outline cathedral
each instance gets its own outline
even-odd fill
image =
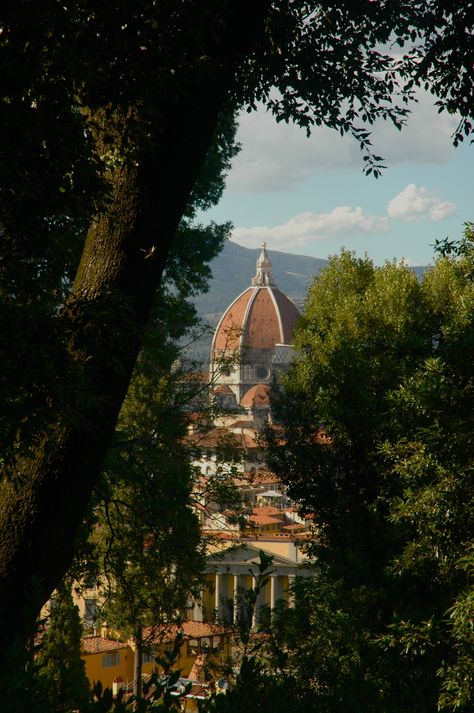
[[[268,405],[269,386],[273,377],[288,370],[291,362],[293,334],[299,315],[297,307],[277,286],[272,274],[272,267],[264,242],[256,266],[256,274],[249,287],[237,296],[221,317],[213,338],[211,352],[210,377],[214,396],[224,408],[250,408],[260,405]]]

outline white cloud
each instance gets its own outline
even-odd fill
[[[277,123],[271,114],[261,108],[256,112],[242,114],[239,120],[239,128],[237,139],[242,145],[242,151],[234,161],[232,169],[226,182],[228,189],[238,191],[264,191],[285,190],[308,177],[319,167],[343,167],[352,165],[360,153],[353,142],[343,140],[337,133],[326,128],[319,129],[308,139],[304,130],[292,124]]]
[[[306,245],[313,242],[336,237],[349,237],[353,235],[386,232],[389,228],[389,222],[387,218],[365,214],[361,207],[337,206],[332,212],[317,214],[309,212],[300,213],[283,224],[272,227],[265,226],[243,227],[234,229],[232,239],[242,245],[252,247],[265,240],[269,242],[272,248],[289,249]]]
[[[321,169],[351,167],[362,169],[362,155],[357,143],[349,136],[341,137],[336,131],[323,127],[314,129],[310,138],[306,137],[305,131],[291,124],[277,123],[272,115],[261,107],[255,112],[242,114],[237,138],[244,147],[236,159],[227,180],[229,190],[244,192],[286,190]],[[451,136],[457,124],[456,118],[446,113],[438,115],[431,96],[427,93],[420,93],[418,103],[412,105],[412,114],[401,133],[391,124],[381,121],[373,127],[373,151],[387,160],[388,166],[404,163],[418,164],[443,163],[449,160],[453,151]]]
[[[420,91],[417,97],[418,101],[410,107],[412,112],[401,132],[388,122],[379,122],[375,127],[373,133],[373,144],[376,153],[382,155],[386,160],[388,166],[402,163],[417,164],[441,164],[447,162],[453,154],[454,150],[451,137],[459,121],[459,117],[451,115],[446,112],[439,114],[434,104],[434,99],[430,93]]]
[[[436,194],[430,192],[423,186],[419,187],[411,183],[388,203],[388,215],[392,218],[398,218],[406,221],[415,222],[420,222],[425,220],[436,221],[442,220],[454,214],[456,210],[456,205],[450,202],[441,200]]]

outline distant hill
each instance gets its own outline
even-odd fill
[[[212,277],[209,283],[209,291],[205,294],[197,296],[194,301],[198,313],[204,322],[214,327],[226,309],[237,296],[249,286],[256,271],[256,261],[262,248],[249,249],[228,240],[223,250],[211,263]],[[273,276],[278,287],[301,308],[309,285],[322,268],[327,264],[327,260],[306,256],[280,252],[268,249],[273,268]],[[212,339],[212,329],[196,341],[185,350],[189,358],[202,363],[203,366],[209,363],[209,350]],[[420,280],[426,267],[413,267],[413,270]]]
[[[241,246],[236,243],[228,241],[223,250],[211,263],[211,267],[213,276],[209,284],[209,292],[194,299],[196,307],[200,316],[221,314],[232,301],[251,284],[251,280],[256,271],[256,261],[262,248],[250,249]],[[308,286],[314,277],[327,262],[326,260],[305,256],[279,252],[269,249],[268,253],[272,262],[274,278],[278,286],[286,295],[299,301],[303,300]]]

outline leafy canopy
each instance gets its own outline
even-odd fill
[[[332,259],[312,286],[295,340],[297,359],[276,399],[275,413],[282,430],[275,439],[269,431],[271,466],[280,474],[303,511],[313,513],[315,525],[312,547],[321,564],[321,576],[304,595],[303,623],[306,611],[321,607],[334,622],[323,632],[318,621],[305,619],[303,644],[287,633],[287,641],[300,652],[314,650],[313,659],[343,652],[329,634],[341,615],[352,632],[348,648],[350,668],[320,669],[322,697],[346,690],[334,710],[344,710],[352,696],[364,710],[468,710],[473,698],[472,631],[467,623],[472,615],[472,541],[473,377],[472,368],[474,283],[472,279],[472,226],[468,225],[456,255],[440,257],[419,282],[405,265],[390,263],[378,269],[367,259],[358,259],[345,251]]]

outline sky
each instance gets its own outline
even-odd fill
[[[269,249],[324,258],[344,247],[360,255],[367,254],[379,266],[387,260],[404,258],[409,265],[427,265],[433,261],[434,239],[461,238],[464,222],[474,220],[472,164],[474,147],[467,142],[454,149],[451,136],[457,124],[457,119],[446,113],[438,114],[430,94],[420,94],[407,124],[400,133],[385,121],[374,127],[372,137],[374,154],[383,156],[387,167],[379,179],[364,175],[362,153],[354,140],[326,128],[316,129],[308,139],[305,131],[291,124],[278,123],[261,106],[256,112],[241,114],[237,139],[243,147],[233,164],[222,199],[205,217],[220,221],[231,220],[234,226],[231,239],[245,247],[256,248],[265,240]]]

